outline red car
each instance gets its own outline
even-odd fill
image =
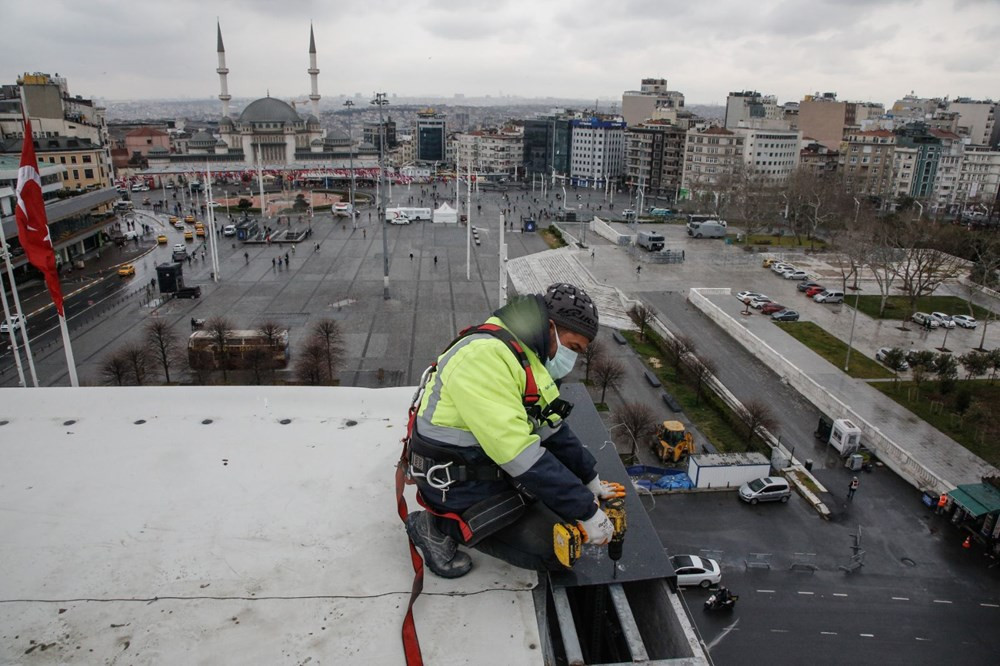
[[[771,302],[765,305],[760,309],[761,313],[767,315],[786,309],[783,305],[776,303]]]
[[[811,298],[815,295],[825,290],[825,287],[821,286],[816,286],[806,290],[805,295],[810,298]]]

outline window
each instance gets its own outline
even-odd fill
[[[72,157],[71,155],[71,162],[72,164],[76,164],[77,162],[77,158],[74,154]]]
[[[83,155],[82,158],[82,162],[85,163],[91,163],[92,161],[92,156],[90,155]]]
[[[93,169],[84,169],[84,177],[88,179],[92,179],[94,178],[94,174]]]

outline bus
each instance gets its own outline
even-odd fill
[[[188,343],[188,357],[190,368],[197,370],[212,370],[221,369],[224,364],[227,369],[241,369],[265,366],[275,368],[287,367],[289,355],[289,335],[286,329],[279,332],[271,344],[258,330],[230,330],[221,353],[212,331],[208,330],[199,330],[192,333]]]
[[[391,222],[400,215],[393,215],[396,213],[406,217],[407,221],[432,221],[432,210],[428,208],[402,207],[386,208],[386,220]]]

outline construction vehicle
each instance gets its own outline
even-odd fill
[[[663,421],[663,426],[657,442],[652,446],[662,463],[678,463],[687,456],[695,453],[695,447],[692,435],[685,430],[685,426],[679,420]]]

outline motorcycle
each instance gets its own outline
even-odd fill
[[[722,587],[718,592],[714,593],[705,601],[704,605],[705,611],[720,610],[733,610],[736,602],[740,597],[730,593],[727,588]]]
[[[203,318],[191,318],[191,326],[192,330],[201,329],[205,324],[206,320]]]

